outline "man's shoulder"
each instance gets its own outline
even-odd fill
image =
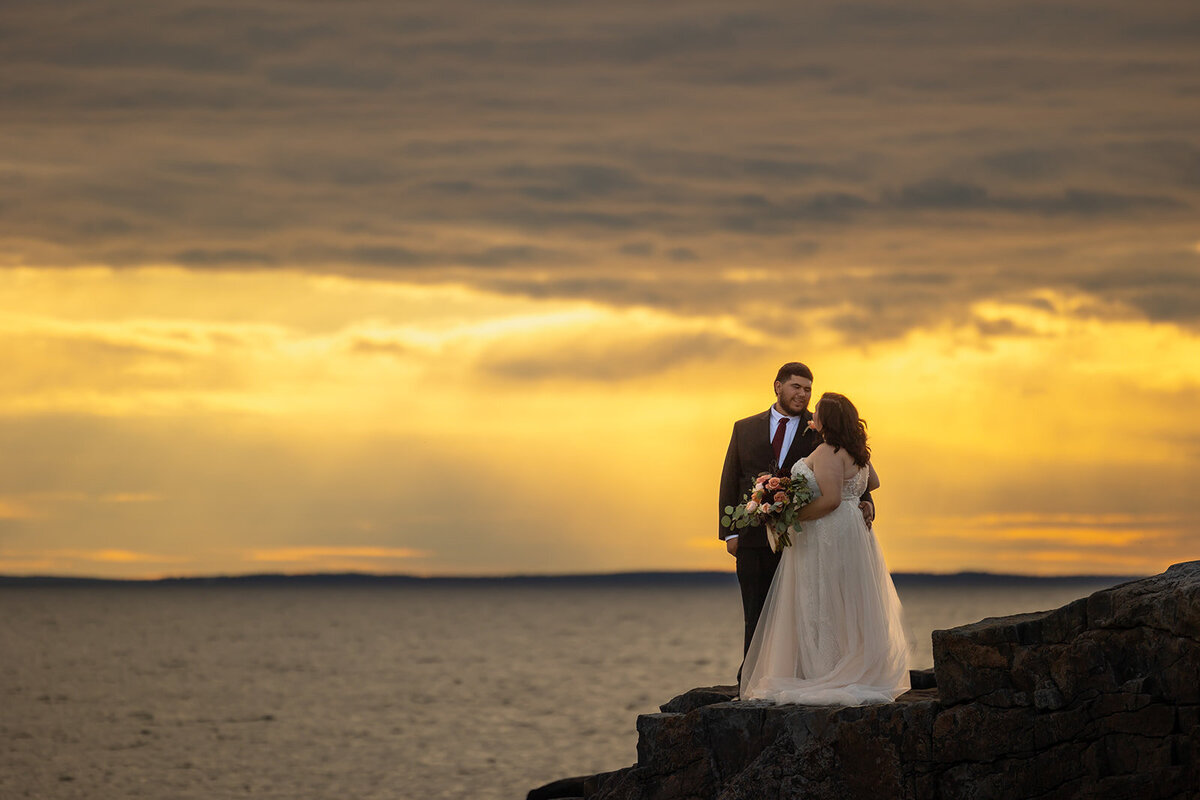
[[[766,410],[742,419],[738,420],[733,424],[735,428],[762,423],[764,421],[769,419],[770,413],[770,407]]]

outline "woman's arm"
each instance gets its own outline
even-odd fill
[[[841,501],[841,486],[843,479],[843,462],[834,449],[822,443],[813,453],[813,461],[812,466],[821,492],[820,496],[801,509],[797,516],[798,521],[806,521],[825,516],[837,508]]]

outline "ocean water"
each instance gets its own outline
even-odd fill
[[[702,585],[448,585],[376,586],[120,585],[0,588],[0,798],[15,798],[365,798],[522,798],[529,789],[555,779],[624,767],[636,760],[635,718],[691,687],[732,683],[741,658],[740,604],[733,580]],[[897,582],[907,616],[914,669],[931,666],[930,631],[1000,615],[1054,608],[1112,583],[954,586]]]

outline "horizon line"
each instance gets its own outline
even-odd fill
[[[383,573],[352,571],[217,573],[192,575],[170,575],[158,577],[109,577],[89,575],[34,574],[22,575],[0,573],[0,583],[44,581],[58,583],[72,582],[142,584],[200,582],[225,582],[265,580],[285,581],[324,580],[405,581],[420,582],[451,581],[455,582],[608,580],[664,578],[736,578],[736,572],[723,570],[627,570],[610,572],[469,574],[447,574],[425,575],[409,573]],[[893,579],[965,579],[1038,581],[1133,580],[1147,575],[1086,573],[1048,575],[994,572],[979,570],[961,570],[953,572],[917,572],[899,571],[891,573]]]

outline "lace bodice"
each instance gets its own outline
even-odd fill
[[[869,467],[861,467],[855,474],[843,481],[842,492],[842,500],[853,500],[857,501],[866,490],[867,485],[869,478]]]
[[[860,467],[858,471],[843,481],[841,496],[842,501],[852,500],[857,501],[865,491],[869,477],[869,467]],[[792,468],[792,477],[802,474],[807,480],[814,493],[814,497],[822,495],[812,470],[804,460],[798,460]]]

